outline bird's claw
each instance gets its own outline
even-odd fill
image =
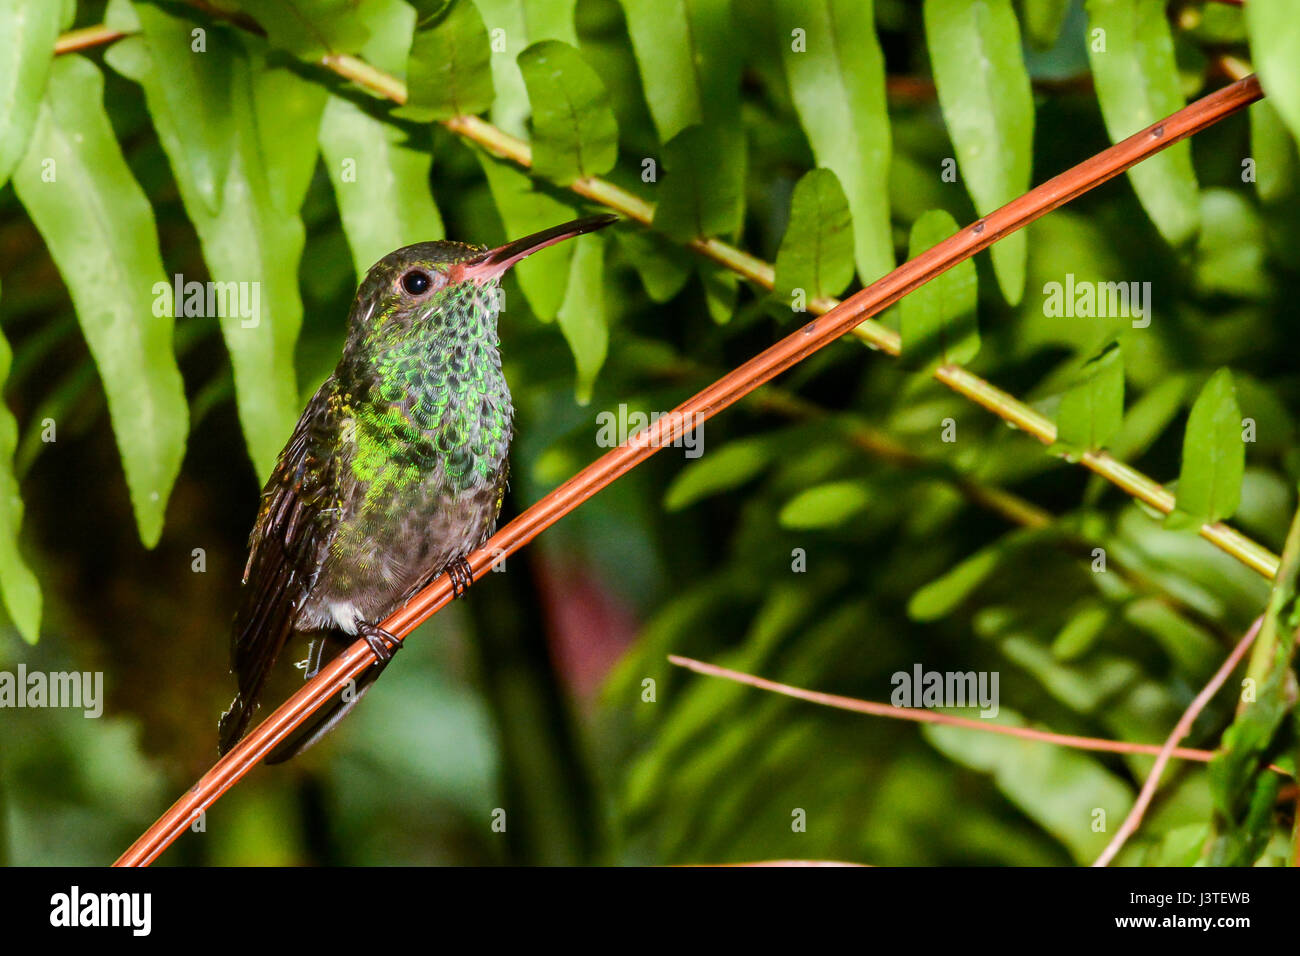
[[[358,636],[364,639],[376,658],[377,663],[387,663],[403,645],[394,635],[377,625],[362,622],[358,627]]]
[[[446,571],[453,588],[453,598],[462,598],[474,580],[472,569],[466,558],[462,556],[455,559],[449,564]]]

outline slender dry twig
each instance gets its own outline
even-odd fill
[[[476,580],[498,560],[524,546],[545,529],[658,450],[833,341],[851,331],[931,279],[1155,153],[1241,109],[1262,96],[1258,82],[1252,77],[1217,91],[1046,182],[924,252],[759,354],[602,456],[517,517],[466,558]],[[365,641],[357,640],[222,758],[118,859],[118,865],[146,865],[282,739],[375,661]],[[380,624],[400,640],[452,600],[452,587],[445,574]],[[1218,524],[1201,528],[1201,534],[1244,556],[1252,555],[1272,572],[1277,559],[1229,527]],[[1140,491],[1144,481],[1153,485],[1140,497],[1171,511],[1174,500],[1162,487],[1102,453],[1088,453],[1097,470],[1118,469]],[[948,374],[973,380],[974,390],[996,406],[1002,393],[956,366],[942,366]],[[1045,418],[1042,426],[1056,432]]]
[[[986,720],[967,718],[933,710],[899,707],[889,704],[804,689],[683,656],[669,655],[668,660],[673,664],[704,675],[725,679],[789,697],[837,709],[874,716],[947,726],[1026,739],[1074,749],[1121,754],[1160,755],[1165,749],[1156,745],[1056,733],[1028,727],[1018,727],[992,723]],[[1171,756],[1184,760],[1207,763],[1216,755],[1214,751],[1175,747],[1169,751]],[[1270,765],[1270,769],[1282,775],[1289,775],[1283,768]]]
[[[1048,446],[1056,441],[1056,425],[1044,415],[959,365],[942,365],[931,373],[935,379]],[[1157,481],[1103,452],[1088,452],[1077,461],[1128,494],[1165,514],[1172,512],[1176,500]],[[442,122],[447,129],[523,167],[532,168],[531,146],[476,116],[457,116]],[[716,238],[695,238],[686,246],[768,291],[774,287],[774,266]],[[351,55],[329,54],[320,60],[324,67],[382,97],[399,104],[406,103],[407,91],[403,81]],[[647,226],[654,218],[655,206],[599,177],[585,177],[568,186],[574,192]],[[1200,534],[1216,546],[1270,579],[1275,574],[1278,560],[1270,551],[1236,530],[1220,523],[1201,527]],[[870,347],[898,357],[902,344],[898,332],[867,318],[851,333]],[[1203,117],[1192,133],[1264,96],[1252,75],[1229,87],[1246,98],[1224,113]],[[1190,121],[1218,95],[1213,93],[1173,115]],[[807,305],[814,314],[826,314],[840,303],[829,297],[812,301]],[[192,5],[249,29],[250,25],[198,0],[191,0]],[[1163,123],[1147,129],[1146,133],[1158,140],[1165,136]],[[1165,141],[1164,146],[1191,133],[1185,131]],[[110,42],[117,37],[106,35],[99,42]]]
[[[1136,831],[1155,793],[1166,765],[1176,749],[1176,745],[1190,732],[1196,719],[1239,664],[1257,635],[1263,621],[1262,615],[1253,624],[1216,673],[1194,699],[1182,715],[1162,747],[1133,806],[1120,828],[1093,865],[1097,867],[1105,867],[1115,858],[1131,835]]]

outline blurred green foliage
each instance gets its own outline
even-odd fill
[[[354,718],[299,761],[252,772],[163,857],[164,863],[664,863],[816,858],[888,864],[1085,864],[1099,855],[1130,808],[1153,760],[835,711],[673,668],[674,652],[803,687],[884,702],[913,668],[999,675],[999,724],[1158,744],[1266,604],[1269,635],[1293,630],[1293,597],[1193,533],[1199,522],[1224,518],[1278,552],[1296,506],[1298,385],[1289,330],[1298,274],[1300,54],[1284,0],[1252,0],[1246,7],[1134,0],[678,0],[215,0],[211,3],[0,0],[0,188],[0,315],[5,408],[0,410],[0,669],[103,672],[105,716],[66,710],[0,709],[0,859],[8,863],[106,863],[215,758],[215,719],[230,697],[226,635],[260,484],[304,401],[335,364],[359,274],[390,248],[436,237],[495,244],[592,208],[567,185],[597,175],[656,207],[651,229],[631,222],[528,259],[508,282],[500,339],[518,414],[508,518],[598,455],[602,412],[622,422],[670,408],[808,319],[798,306],[857,289],[995,207],[1220,85],[1224,56],[1257,63],[1269,99],[1169,149],[935,281],[881,320],[901,331],[906,365],[846,341],[816,354],[697,433],[702,446],[667,449],[583,506],[423,628]],[[1256,666],[1261,706],[1244,709],[1215,768],[1176,761],[1120,863],[1283,862],[1293,817],[1265,763],[1293,768],[1295,683],[1287,640]],[[923,374],[941,361],[957,361],[1059,422],[1061,442],[1049,451]],[[156,286],[175,277],[256,286],[261,318],[159,313]],[[1071,463],[1102,446],[1178,493],[1172,522]],[[466,112],[532,144],[533,174],[438,123]],[[1051,288],[1147,288],[1138,316],[1052,308]],[[712,236],[775,264],[775,293],[747,284],[686,244]],[[1184,745],[1214,749],[1237,714],[1241,687],[1230,679]],[[347,55],[408,89],[403,108],[321,66]],[[103,23],[126,35],[54,59],[56,33]]]

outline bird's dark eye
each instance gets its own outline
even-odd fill
[[[412,295],[420,295],[427,291],[432,286],[432,279],[426,272],[414,270],[405,274],[401,281],[402,286],[406,292]]]

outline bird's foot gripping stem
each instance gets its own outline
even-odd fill
[[[386,664],[403,645],[393,634],[375,624],[360,622],[357,631],[358,636],[364,639],[376,658],[377,663]]]
[[[453,589],[453,598],[462,598],[474,580],[472,569],[466,558],[462,556],[453,560],[448,566],[446,572],[451,582]]]

